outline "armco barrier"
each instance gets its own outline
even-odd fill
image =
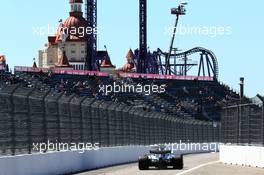
[[[0,174],[11,175],[48,175],[68,174],[88,170],[109,166],[132,162],[137,161],[138,157],[145,154],[149,152],[150,148],[149,146],[124,146],[122,147],[115,147],[101,148],[98,150],[94,150],[86,151],[83,153],[76,151],[56,152],[43,154],[19,155],[20,156],[0,157]],[[194,150],[195,145],[188,150],[180,151],[175,154],[199,153],[204,152],[210,152],[210,150]],[[201,149],[206,146],[202,144],[199,144]]]
[[[264,147],[258,146],[248,146],[228,145],[221,145],[219,146],[220,152],[220,161],[227,164],[239,165],[244,166],[248,166],[255,167],[264,168]]]

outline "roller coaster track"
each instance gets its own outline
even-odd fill
[[[177,58],[183,58],[187,56],[189,56],[193,54],[198,53],[204,54],[209,56],[209,59],[210,57],[213,63],[214,71],[214,77],[217,78],[218,78],[219,74],[219,71],[218,62],[217,58],[213,52],[209,50],[202,47],[197,47],[193,48],[187,51],[179,53],[169,55],[172,57]],[[163,55],[166,59],[166,55],[167,57],[168,53],[164,52],[158,48],[157,52],[155,52],[159,55]]]

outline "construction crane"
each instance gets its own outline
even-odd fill
[[[179,16],[185,15],[186,14],[186,10],[185,7],[187,4],[186,2],[182,2],[177,8],[173,8],[171,9],[171,13],[172,15],[176,15],[176,19],[174,29],[172,38],[168,54],[167,53],[166,64],[166,75],[171,74],[171,69],[169,67],[169,61],[173,50],[174,50],[173,46],[175,41],[175,37],[177,29],[179,18]],[[187,71],[185,66],[185,68],[185,76]],[[175,50],[177,50],[176,48]]]

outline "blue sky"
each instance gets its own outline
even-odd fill
[[[238,90],[238,81],[240,76],[244,76],[246,80],[246,95],[253,96],[258,93],[264,94],[264,82],[263,78],[264,70],[264,59],[261,53],[264,45],[264,25],[263,21],[264,15],[264,1],[256,0],[251,3],[247,1],[230,1],[226,0],[216,1],[203,0],[199,1],[193,0],[188,0],[187,15],[180,19],[181,26],[216,27],[229,27],[231,33],[218,36],[193,34],[177,36],[177,47],[182,50],[186,50],[197,46],[201,46],[211,50],[215,53],[218,58],[220,69],[220,80]],[[37,36],[34,32],[38,27],[57,26],[59,18],[64,20],[68,17],[69,7],[68,0],[50,0],[40,1],[30,0],[24,1],[18,0],[0,1],[0,17],[1,21],[0,30],[0,54],[6,54],[10,66],[19,65],[32,65],[32,61],[34,57],[38,58],[38,50],[42,48],[47,41],[47,36]],[[98,39],[99,50],[106,44],[113,62],[118,66],[125,64],[125,57],[129,48],[134,49],[138,47],[138,0],[98,0],[98,25],[100,32]],[[158,47],[164,50],[168,50],[170,38],[165,29],[173,25],[175,17],[170,14],[170,8],[176,7],[179,1],[173,0],[148,0],[148,44],[151,50],[156,50]]]

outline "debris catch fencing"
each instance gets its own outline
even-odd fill
[[[221,133],[221,139],[223,143],[230,144],[245,145],[260,146],[264,146],[264,110],[263,103],[259,104],[245,104],[242,103],[231,106],[224,107],[222,112]]]
[[[50,142],[55,143],[92,143],[90,144],[98,143],[102,147],[122,146],[133,145],[146,145],[183,142],[190,143],[220,142],[220,123],[215,123],[196,120],[185,119],[180,116],[173,116],[166,114],[150,111],[116,102],[102,101],[87,97],[81,97],[74,95],[67,96],[61,93],[54,92],[53,90],[42,91],[32,88],[25,88],[18,85],[6,85],[0,84],[0,155],[7,155],[29,154],[39,151],[34,149],[33,144]],[[259,121],[254,121],[257,125]],[[255,138],[250,135],[252,140]]]

